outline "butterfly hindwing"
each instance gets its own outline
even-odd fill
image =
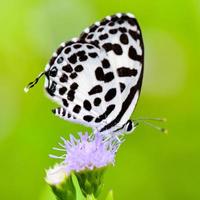
[[[72,121],[80,123],[96,128],[103,124],[106,125],[109,116],[114,110],[118,101],[117,92],[115,86],[114,75],[110,69],[104,69],[102,66],[102,59],[105,59],[106,56],[105,51],[102,51],[93,45],[90,45],[86,43],[78,43],[72,44],[66,47],[60,52],[52,66],[50,67],[48,79],[46,79],[46,90],[52,99],[59,103],[63,108],[58,109],[54,111],[55,114],[62,118],[66,120],[70,116],[68,121]],[[63,109],[64,111],[64,116],[63,113]]]

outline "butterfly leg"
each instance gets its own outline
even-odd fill
[[[63,107],[59,107],[57,108],[52,110],[53,114],[56,116],[60,117],[62,119],[74,122],[76,121],[76,117],[74,116],[70,113],[64,108]]]
[[[59,116],[58,117],[67,121],[70,121],[76,123],[82,124],[86,126],[89,126],[90,127],[87,122],[84,122],[82,118],[78,118],[80,117],[74,115],[70,112],[64,108],[63,107],[59,107],[57,108],[52,110],[52,111],[55,116]]]

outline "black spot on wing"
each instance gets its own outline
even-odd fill
[[[81,46],[81,44],[76,44],[73,46],[75,49],[79,49]]]
[[[92,39],[94,35],[95,34],[89,34],[87,37],[87,39]]]
[[[101,27],[102,26],[103,26],[107,24],[110,20],[109,20],[105,18],[100,22]]]
[[[91,58],[95,58],[99,55],[97,53],[93,52],[88,54]]]
[[[118,30],[116,29],[112,29],[108,31],[110,32],[108,33],[112,34],[116,34]]]
[[[90,33],[91,32],[97,31],[95,30],[99,27],[97,25],[93,25],[90,29]]]
[[[70,74],[70,78],[73,79],[75,79],[77,77],[77,73],[75,72],[74,72]]]
[[[95,75],[97,80],[102,81],[104,80],[104,73],[102,68],[101,67],[97,67],[97,69],[95,71]]]
[[[105,101],[107,102],[112,100],[116,95],[116,89],[114,88],[110,88],[112,89],[109,89],[105,96]]]
[[[73,90],[69,90],[69,92],[67,94],[67,98],[69,101],[73,101],[75,97],[75,91]]]
[[[123,51],[120,45],[118,44],[113,44],[112,47],[113,50],[116,55],[122,55]]]
[[[110,66],[110,64],[108,60],[107,59],[103,59],[102,62],[103,69],[104,68],[109,68]]]
[[[137,70],[133,68],[133,69],[128,68],[124,67],[120,67],[122,68],[118,68],[117,71],[119,77],[125,77],[136,76],[137,74]]]
[[[67,90],[67,88],[65,87],[61,87],[59,90],[59,94],[62,95],[64,95]]]
[[[77,89],[79,85],[75,82],[71,84],[70,89],[72,90],[76,90]]]
[[[92,121],[94,117],[90,115],[85,115],[83,118],[85,121],[90,122]]]
[[[82,65],[78,65],[73,69],[77,72],[79,72],[83,71],[83,66]]]
[[[64,71],[68,73],[70,73],[74,70],[73,69],[70,64],[66,64],[68,65],[63,66],[62,70],[63,68],[63,72]]]
[[[132,46],[131,45],[128,51],[128,56],[132,59],[138,61],[140,61],[141,63],[142,57],[143,56],[138,55],[135,48]]]
[[[111,27],[115,25],[115,24],[112,20],[108,25]]]
[[[77,55],[76,54],[72,54],[68,59],[70,63],[75,64],[77,61]]]
[[[62,99],[63,104],[65,107],[69,107],[67,106],[69,105],[67,100],[66,99]]]
[[[128,31],[131,36],[133,39],[134,40],[136,41],[139,37],[137,32],[132,30],[130,30]]]
[[[123,92],[126,86],[125,85],[125,84],[120,82],[120,88],[121,94]]]
[[[78,114],[80,112],[81,108],[81,106],[79,105],[75,105],[73,109],[73,113],[74,112]]]
[[[94,104],[95,106],[99,106],[101,102],[101,99],[98,97],[94,99]]]
[[[90,111],[92,107],[90,102],[88,100],[84,100],[83,105],[83,106],[86,110]]]
[[[88,50],[89,49],[93,49],[94,47],[91,45],[87,45]]]
[[[70,46],[69,48],[68,46],[64,51],[65,54],[68,54],[71,50]]]
[[[113,72],[109,72],[104,74],[103,69],[101,67],[97,67],[97,69],[95,71],[95,75],[97,80],[102,81],[106,82],[104,83],[112,81],[114,79],[114,75]],[[104,60],[104,66],[106,66],[106,68],[109,64],[108,62]]]
[[[83,56],[79,56],[79,60],[80,62],[85,61],[88,59],[87,55],[81,55]]]
[[[108,38],[108,34],[106,33],[99,36],[100,41],[101,40],[104,40]]]
[[[112,44],[110,43],[104,43],[102,46],[105,50],[107,52],[111,51],[112,49]]]
[[[89,42],[95,46],[95,47],[99,48],[99,41],[97,40]]]
[[[63,83],[68,81],[68,76],[67,75],[63,73],[61,77],[60,78],[60,82],[62,82]]]
[[[120,24],[120,25],[124,23],[124,20],[120,19],[119,21],[118,19],[118,24]]]
[[[85,51],[81,50],[82,51],[78,51],[76,54],[78,57],[83,56],[85,55]]]
[[[135,18],[128,18],[128,23],[133,26],[137,24],[137,22]]]
[[[119,31],[123,33],[126,33],[127,31],[128,30],[124,27],[119,27]]]
[[[103,27],[100,27],[97,32],[101,32],[105,29]]]
[[[98,94],[96,93],[101,93],[103,89],[101,85],[97,85],[93,87],[88,93],[89,95]]]
[[[114,75],[113,72],[109,72],[105,74],[104,77],[104,82],[109,82],[113,80],[114,79]]]
[[[120,40],[122,44],[128,44],[129,41],[127,35],[125,34],[121,34],[120,36]]]

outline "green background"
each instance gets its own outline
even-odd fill
[[[74,133],[81,131],[89,130],[82,126],[63,121],[51,115],[51,109],[57,106],[44,96],[43,80],[26,95],[23,91],[24,86],[36,76],[44,67],[50,58],[52,53],[62,41],[70,40],[73,36],[78,36],[81,31],[92,23],[108,15],[118,12],[132,12],[137,18],[142,28],[145,45],[145,70],[143,88],[137,108],[132,117],[144,116],[149,117],[167,117],[168,123],[159,125],[169,128],[168,136],[144,125],[140,125],[133,134],[127,136],[127,140],[121,147],[117,155],[115,167],[111,167],[106,173],[103,198],[110,188],[114,190],[115,200],[129,199],[142,200],[152,199],[157,200],[195,200],[200,199],[200,157],[199,110],[200,94],[199,85],[200,76],[199,55],[200,25],[200,0],[170,0],[166,1],[156,0],[152,1],[136,0],[92,0],[88,1],[74,0],[36,0],[32,1],[22,0],[1,0],[0,5],[0,200],[46,200],[54,199],[44,180],[45,169],[57,162],[48,157],[48,153],[54,153],[51,148],[57,144],[61,136],[67,137],[69,133]]]

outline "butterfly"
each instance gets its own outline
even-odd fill
[[[55,115],[65,120],[85,125],[93,128],[94,132],[97,131],[103,134],[119,132],[131,132],[135,127],[135,123],[129,118],[134,110],[139,98],[142,84],[144,65],[144,47],[141,30],[135,17],[131,14],[118,13],[114,15],[106,17],[99,22],[94,23],[83,31],[78,38],[74,38],[70,41],[61,44],[46,66],[44,71],[32,82],[27,86],[26,91],[37,83],[41,76],[45,75],[45,89],[49,97],[61,106],[52,110]]]

